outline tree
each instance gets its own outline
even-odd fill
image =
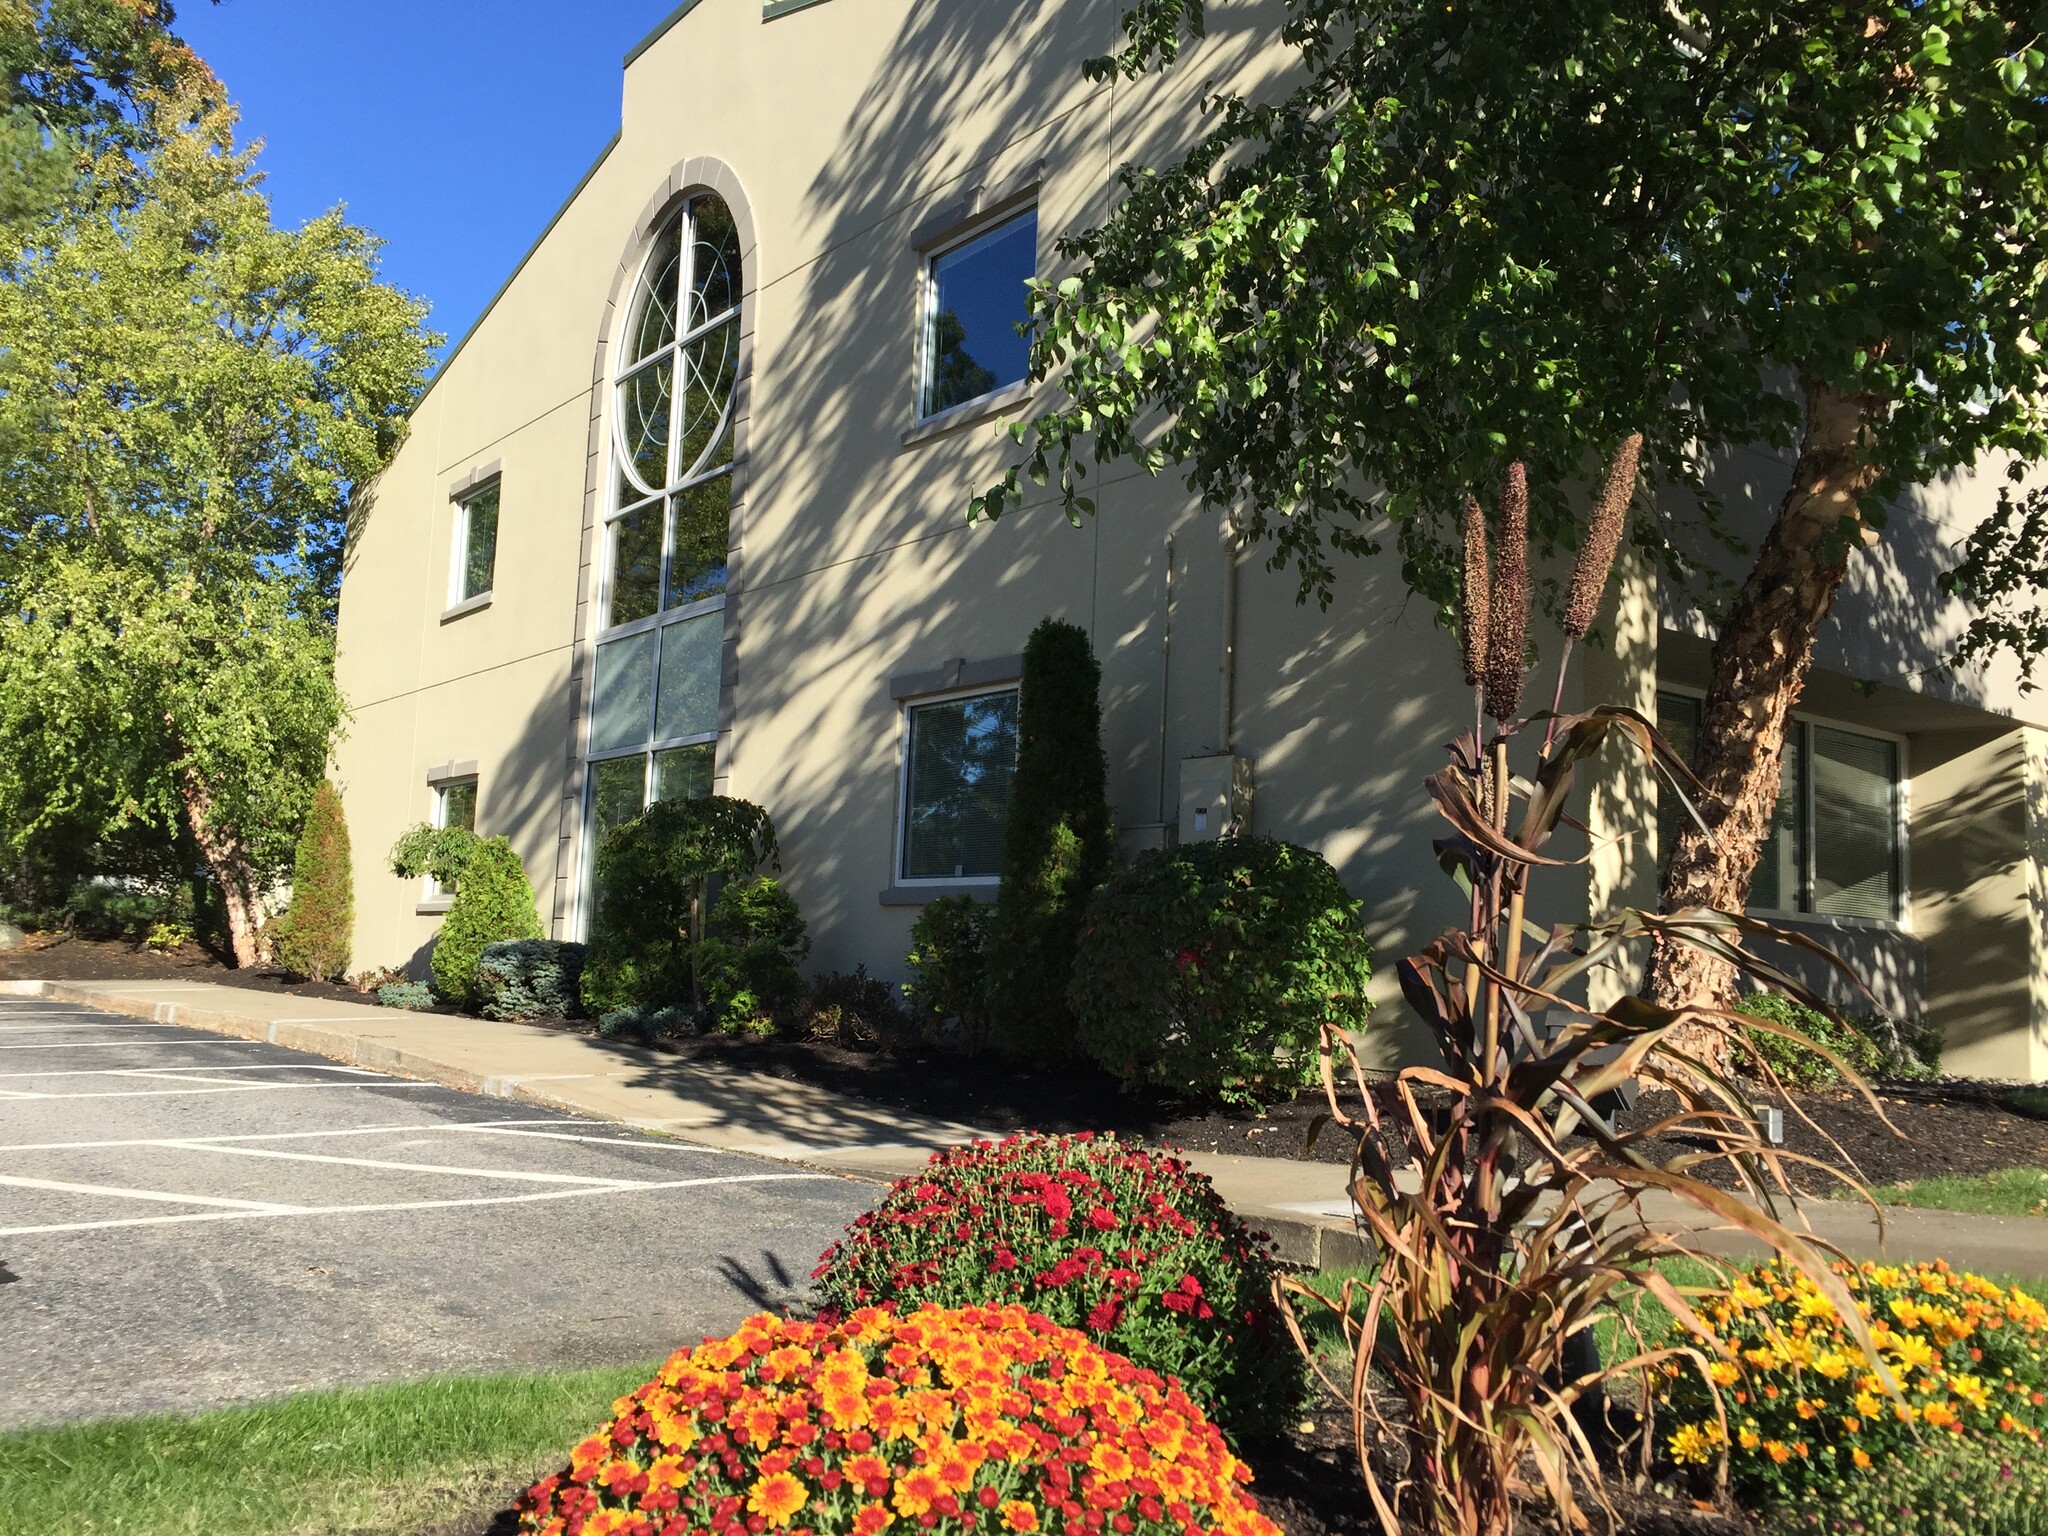
[[[1019,703],[1018,754],[1006,824],[1003,875],[990,928],[989,1010],[995,1034],[1008,1048],[1056,1058],[1076,1051],[1074,1018],[1066,998],[1087,901],[1112,867],[1114,851],[1100,723],[1100,671],[1085,630],[1047,617],[1034,629],[1025,646]]]
[[[2048,450],[2042,346],[2048,335],[2042,231],[2048,208],[2048,70],[2035,7],[1974,0],[1790,7],[1767,0],[1710,5],[1293,0],[1283,30],[1306,81],[1276,101],[1222,93],[1195,148],[1175,167],[1124,173],[1124,198],[1101,228],[1061,246],[1080,271],[1033,287],[1033,375],[1056,380],[1064,399],[1016,432],[1026,459],[970,504],[970,516],[998,516],[1021,496],[1021,473],[1055,486],[1071,518],[1094,510],[1079,486],[1087,464],[1129,456],[1154,473],[1172,463],[1327,603],[1337,554],[1376,551],[1371,519],[1388,519],[1409,586],[1447,611],[1458,587],[1457,526],[1465,496],[1517,459],[1528,464],[1531,540],[1539,557],[1578,542],[1572,491],[1602,454],[1640,430],[1646,476],[1694,494],[1639,504],[1629,538],[1673,580],[1693,580],[1724,530],[1707,473],[1731,447],[1762,443],[1794,457],[1789,490],[1722,620],[1697,763],[1703,826],[1684,825],[1666,871],[1665,906],[1741,909],[1775,799],[1786,718],[1854,551],[1879,537],[1885,501],[1995,450],[2035,459]],[[1088,66],[1096,77],[1167,67],[1201,26],[1202,0],[1142,0],[1126,17],[1124,50]],[[1733,974],[1704,952],[1659,945],[1648,989],[1659,1003],[1726,991]]]
[[[484,950],[496,943],[543,938],[534,895],[518,856],[505,837],[476,838],[463,860],[457,893],[437,936],[430,959],[435,991],[442,996],[465,1004],[475,999],[478,964]]]
[[[330,781],[323,780],[316,789],[297,843],[287,934],[278,946],[283,964],[315,981],[335,980],[347,973],[354,922],[351,852],[342,799]]]
[[[292,232],[274,227],[248,152],[234,149],[232,109],[215,102],[190,126],[162,136],[134,161],[135,174],[81,179],[68,206],[41,222],[0,273],[0,333],[8,342],[0,418],[0,819],[15,844],[62,820],[104,832],[135,824],[188,829],[221,894],[236,963],[255,962],[265,899],[284,874],[343,710],[331,677],[335,607],[346,528],[400,440],[430,359],[421,303],[377,280],[377,241],[333,211]]]

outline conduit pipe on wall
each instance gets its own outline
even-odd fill
[[[1234,752],[1235,639],[1237,623],[1239,538],[1234,516],[1226,513],[1224,521],[1224,597],[1222,653],[1220,663],[1219,709],[1219,753],[1228,755]]]
[[[1158,816],[1162,831],[1162,841],[1167,841],[1163,831],[1169,823],[1165,813],[1169,758],[1169,706],[1171,643],[1174,589],[1174,536],[1168,533],[1164,542],[1164,583],[1162,627],[1159,742]]]

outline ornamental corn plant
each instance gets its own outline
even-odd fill
[[[1351,1348],[1350,1381],[1328,1383],[1351,1403],[1359,1462],[1378,1519],[1389,1536],[1419,1528],[1452,1536],[1504,1536],[1513,1529],[1522,1478],[1532,1472],[1567,1527],[1579,1523],[1582,1490],[1603,1505],[1602,1471],[1579,1411],[1622,1375],[1644,1386],[1670,1362],[1708,1378],[1718,1348],[1685,1297],[1652,1263],[1693,1249],[1698,1232],[1660,1228],[1642,1209],[1648,1193],[1672,1195],[1707,1219],[1760,1237],[1834,1305],[1867,1350],[1867,1329],[1818,1242],[1785,1217],[1787,1154],[1762,1143],[1746,1095],[1702,1041],[1745,1050],[1745,1030],[1792,1036],[1784,1027],[1702,1006],[1665,1007],[1632,995],[1595,1007],[1584,984],[1657,936],[1704,950],[1771,988],[1825,1011],[1821,998],[1749,947],[1756,938],[1826,952],[1740,915],[1706,910],[1637,912],[1542,931],[1526,911],[1532,874],[1589,862],[1552,851],[1580,766],[1611,740],[1645,753],[1677,792],[1691,780],[1682,763],[1643,716],[1621,705],[1521,717],[1528,617],[1527,486],[1518,464],[1504,486],[1491,559],[1486,518],[1476,501],[1468,508],[1462,629],[1465,672],[1476,693],[1475,727],[1449,745],[1450,763],[1426,784],[1449,828],[1438,857],[1469,896],[1469,919],[1398,966],[1402,994],[1436,1040],[1442,1063],[1405,1069],[1377,1099],[1346,1031],[1326,1024],[1319,1047],[1328,1119],[1357,1138],[1349,1188],[1358,1223],[1380,1249],[1377,1269],[1327,1299],[1298,1279],[1280,1282],[1291,1302],[1331,1307]],[[1633,495],[1636,441],[1609,463],[1564,608],[1568,642],[1589,631]],[[1675,1342],[1647,1342],[1616,1303],[1624,1287],[1641,1287],[1691,1331]],[[1655,1125],[1623,1130],[1614,1117],[1615,1099],[1631,1083],[1671,1090],[1680,1107]],[[1606,1316],[1618,1320],[1626,1357],[1602,1365],[1576,1338]],[[1383,1477],[1366,1454],[1375,1440],[1406,1445],[1405,1472]],[[1732,1168],[1741,1194],[1714,1187],[1696,1175],[1712,1162]],[[1697,1149],[1658,1163],[1650,1139],[1683,1137]],[[1532,772],[1516,775],[1509,757],[1539,737]],[[1375,1371],[1391,1384],[1400,1410],[1384,1409],[1369,1381]],[[1860,1080],[1824,1047],[1805,1041],[1860,1087]]]

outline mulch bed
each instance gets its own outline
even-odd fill
[[[1192,1151],[1348,1162],[1350,1144],[1327,1127],[1311,1148],[1307,1135],[1325,1106],[1317,1091],[1262,1109],[1196,1106],[1156,1093],[1126,1091],[1109,1075],[1085,1066],[1038,1072],[1014,1068],[992,1055],[969,1055],[929,1046],[873,1051],[814,1041],[706,1036],[647,1042],[662,1052],[808,1083],[905,1110],[969,1123],[990,1130],[1111,1131]],[[1868,1184],[1889,1184],[1942,1174],[1975,1175],[2015,1166],[2048,1167],[2048,1121],[2014,1106],[2002,1085],[1950,1080],[1935,1084],[1880,1084],[1877,1091],[1889,1129],[1859,1095],[1836,1089],[1783,1096],[1787,1150],[1851,1170]],[[37,937],[28,948],[0,956],[0,976],[85,980],[201,980],[311,997],[373,1002],[351,987],[295,981],[279,971],[235,971],[195,945],[164,956],[125,943]],[[1621,1120],[1626,1127],[1649,1126],[1676,1109],[1670,1094],[1650,1093]],[[533,1026],[594,1033],[589,1021],[537,1021]],[[1807,1187],[1824,1192],[1832,1181],[1807,1171]],[[1653,1143],[1667,1156],[1688,1149],[1677,1142]],[[1775,1100],[1759,1089],[1759,1103]]]

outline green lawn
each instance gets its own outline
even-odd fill
[[[568,1448],[608,1417],[609,1404],[653,1375],[652,1365],[549,1375],[435,1379],[391,1387],[315,1392],[272,1403],[193,1416],[113,1420],[0,1435],[0,1531],[64,1536],[411,1536],[426,1524],[459,1515],[566,1461]]]
[[[1882,1205],[2009,1216],[2048,1217],[2048,1170],[2020,1167],[1978,1176],[1943,1175],[1903,1184],[1871,1186],[1870,1196]],[[1838,1197],[1857,1198],[1845,1191],[1838,1191]]]

